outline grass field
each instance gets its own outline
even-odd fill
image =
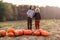
[[[0,40],[60,40],[60,20],[41,20],[40,23],[41,21],[40,26],[40,28],[44,30],[49,32],[50,35],[48,37],[38,36],[31,36],[33,35],[29,36],[25,36],[25,35],[18,37],[6,37],[8,36],[4,37],[0,37]],[[6,30],[7,30],[7,29],[12,27],[13,28],[17,30],[18,29],[27,29],[27,22],[25,21],[9,21],[7,22],[0,22],[0,30],[3,30],[1,29]],[[33,30],[35,30],[34,21],[33,21],[32,25],[33,23]]]

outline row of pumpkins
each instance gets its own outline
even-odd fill
[[[12,28],[7,29],[6,31],[4,30],[0,30],[0,37],[9,36],[7,37],[12,37],[25,35],[30,35],[43,36],[48,36],[49,34],[49,33],[41,29],[38,29],[34,31],[32,30],[16,30]]]

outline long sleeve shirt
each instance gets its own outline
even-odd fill
[[[35,13],[34,18],[35,16],[35,20],[40,20],[41,18],[40,13]]]
[[[32,18],[34,14],[34,10],[28,10],[27,12],[27,16],[31,18]]]

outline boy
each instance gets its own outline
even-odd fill
[[[40,10],[41,9],[37,8],[35,10],[35,16],[34,14],[35,20],[35,25],[36,29],[39,29],[39,25],[41,17],[40,14]]]
[[[32,27],[32,20],[34,13],[34,9],[33,11],[34,7],[32,6],[30,6],[30,8],[27,12],[28,24],[27,22],[28,29],[30,29],[31,31]]]

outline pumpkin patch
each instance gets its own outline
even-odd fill
[[[7,37],[14,37],[15,36],[14,33],[10,32],[6,34],[9,36]]]
[[[37,31],[36,29],[33,33],[33,35],[40,36],[41,34],[39,33],[41,33],[39,29]]]
[[[8,31],[2,30],[0,30],[0,37],[3,37],[7,35],[9,37],[19,36],[26,35],[33,35],[31,34],[38,36],[49,36],[49,33],[48,32],[41,29],[38,29],[34,31],[32,30],[14,30],[13,28],[9,28],[9,29],[6,30]]]
[[[10,29],[7,29],[8,34],[9,32],[13,32],[14,34],[15,30],[12,28],[8,28]]]
[[[43,36],[48,36],[50,34],[48,32],[41,29],[40,29],[42,37]]]
[[[5,35],[6,37],[6,31],[4,30],[0,30],[0,36],[4,37]]]
[[[24,30],[24,35],[32,35],[33,31],[31,30]]]
[[[15,36],[22,36],[24,32],[23,30],[15,30]]]

